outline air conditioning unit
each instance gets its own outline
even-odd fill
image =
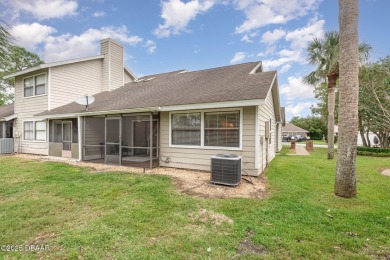
[[[242,159],[240,156],[233,154],[218,154],[211,157],[211,183],[216,184],[220,184],[232,186],[236,186],[240,183],[241,179]]]

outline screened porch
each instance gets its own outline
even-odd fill
[[[130,166],[134,167],[151,168],[159,166],[159,113],[149,114],[134,114],[106,116],[92,116],[84,118],[82,128],[83,134],[82,143],[83,141],[82,157],[84,161]]]

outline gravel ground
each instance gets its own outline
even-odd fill
[[[62,162],[81,167],[91,168],[96,172],[111,172],[116,171],[140,174],[148,174],[163,175],[168,176],[173,179],[176,186],[180,192],[201,197],[212,198],[263,198],[266,194],[266,188],[265,181],[263,176],[255,177],[244,176],[240,184],[236,187],[232,187],[210,184],[210,173],[208,172],[196,171],[164,167],[151,169],[146,169],[145,173],[143,168],[137,168],[125,166],[108,165],[99,163],[83,162],[78,162],[74,159],[26,154],[15,154],[14,157],[43,161],[51,161]]]

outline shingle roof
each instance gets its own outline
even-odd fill
[[[285,123],[287,124],[283,127],[282,128],[282,132],[304,132],[308,133],[310,132],[306,130],[295,125],[290,123]]]
[[[5,105],[0,107],[0,118],[3,118],[8,117],[14,114],[14,103],[10,103],[12,104]]]
[[[264,72],[249,74],[256,66],[259,62],[252,62],[242,64],[215,68],[191,72],[177,73],[172,72],[142,77],[141,81],[128,83],[125,86],[112,91],[107,91],[95,95],[95,102],[89,106],[89,112],[107,111],[140,108],[204,103],[234,101],[260,99],[264,99],[268,92],[276,75],[276,71]],[[62,114],[79,113],[84,112],[84,107],[74,102],[39,114],[36,116],[57,115]],[[150,79],[143,82],[142,79]]]

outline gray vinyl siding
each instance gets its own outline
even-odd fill
[[[109,89],[109,48],[109,41],[104,41],[106,42],[101,42],[101,54],[105,56],[103,60],[102,71],[102,86],[107,92]]]
[[[124,83],[128,83],[133,81],[133,79],[131,75],[125,71],[124,74]]]
[[[258,164],[261,172],[265,169],[268,163],[275,157],[276,139],[276,124],[273,99],[272,95],[272,91],[270,91],[267,96],[265,100],[265,104],[258,107],[258,113],[259,135],[260,139],[259,144],[259,157],[258,155],[259,160]],[[271,143],[269,143],[269,140],[265,139],[265,122],[269,122],[271,118],[271,122],[272,120],[270,135],[271,139]],[[266,153],[268,148],[268,154]],[[281,136],[279,135],[278,139]],[[281,142],[281,140],[278,141]]]
[[[231,153],[243,156],[243,170],[249,174],[254,175],[258,175],[258,171],[255,167],[255,119],[256,107],[244,107],[243,109],[242,150],[234,150],[191,148],[187,148],[169,147],[169,112],[162,112],[160,115],[160,165],[168,167],[191,169],[198,170],[210,171],[211,156],[222,153]],[[163,161],[168,158],[172,161],[168,164]],[[233,111],[238,108],[232,108]]]
[[[103,61],[102,74],[103,87],[107,90],[113,90],[120,87],[124,86],[124,63],[123,46],[117,43],[110,39],[106,39],[101,42],[101,54],[105,56]]]
[[[34,115],[42,112],[48,110],[48,95],[47,78],[46,81],[46,94],[41,96],[35,96],[24,98],[24,87],[23,78],[30,76],[48,72],[47,68],[41,70],[19,76],[15,78],[15,101],[14,110],[17,117],[14,122],[14,134],[19,132],[20,137],[14,139],[15,152],[48,155],[48,125],[46,128],[46,132],[47,136],[45,142],[41,141],[27,141],[23,140],[24,135],[23,130],[23,121],[34,121]]]
[[[74,101],[76,97],[86,94],[93,95],[103,91],[102,84],[103,79],[102,72],[103,61],[100,59],[92,60],[65,65],[53,67],[50,70],[50,109],[52,109],[69,103]]]
[[[123,47],[118,45],[118,44],[112,42],[111,45],[111,51],[110,55],[111,61],[111,86],[110,90],[112,90],[123,86],[124,76],[124,69],[123,64],[124,66],[123,53]]]

